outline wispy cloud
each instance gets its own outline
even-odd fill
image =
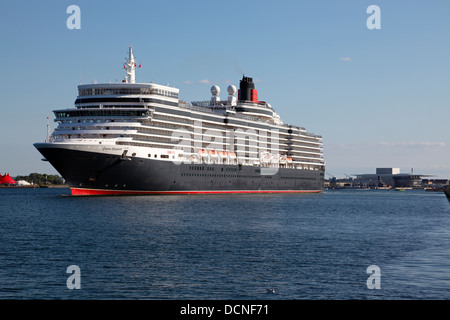
[[[199,80],[198,83],[201,84],[211,84],[212,82],[210,80],[206,79],[201,79],[203,80]]]
[[[337,150],[358,150],[358,149],[362,150],[370,148],[377,148],[381,147],[390,148],[415,148],[419,149],[430,148],[446,148],[447,144],[444,142],[434,142],[427,141],[423,142],[386,142],[364,143],[358,143],[338,144],[334,144],[329,146]]]
[[[347,61],[345,62],[352,61],[352,58],[348,57],[344,57],[339,60],[343,61]]]
[[[194,82],[195,81],[186,80],[182,82],[187,85],[198,84],[212,84],[212,81],[208,79],[203,79],[199,80]]]
[[[446,148],[446,143],[444,142],[430,142],[424,141],[426,142],[379,142],[378,145],[381,146],[389,147],[393,147],[422,148],[427,148],[438,147],[436,148],[442,147]]]

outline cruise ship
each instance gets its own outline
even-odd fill
[[[227,193],[285,193],[320,192],[323,188],[325,165],[323,154],[322,137],[308,132],[302,127],[283,123],[280,117],[269,103],[259,100],[253,79],[244,75],[240,81],[238,90],[234,85],[227,86],[227,99],[220,99],[220,86],[212,85],[210,98],[202,101],[187,102],[179,99],[179,88],[153,83],[137,83],[135,77],[138,66],[131,47],[128,52],[128,59],[123,66],[126,75],[122,82],[114,83],[79,85],[74,107],[54,110],[56,127],[52,134],[48,133],[47,140],[33,144],[44,157],[61,175],[69,186],[72,195],[109,195]]]

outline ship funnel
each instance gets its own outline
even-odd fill
[[[258,98],[257,91],[253,82],[253,79],[244,75],[241,81],[240,82],[240,88],[238,92],[239,100],[242,101],[250,101],[258,103]]]

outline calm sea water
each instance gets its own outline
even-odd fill
[[[450,299],[450,203],[443,193],[419,191],[366,191],[360,190],[326,191],[321,194],[289,195],[214,195],[114,197],[69,197],[67,189],[0,189],[0,299],[292,299]],[[68,290],[66,282],[70,274],[65,272],[70,264],[80,267],[81,289]],[[367,289],[367,268],[374,264],[380,268],[380,289]],[[275,294],[266,292],[268,288],[275,288]]]

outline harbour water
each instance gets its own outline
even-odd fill
[[[450,299],[450,203],[443,193],[408,190],[404,192],[365,190],[325,191],[321,194],[207,195],[112,197],[70,197],[67,189],[13,189],[0,189],[0,299],[238,299],[242,300],[345,299]],[[71,264],[80,268],[80,289],[68,289],[67,281],[71,274],[66,271]],[[367,268],[373,265],[379,267],[378,282],[380,289],[369,289]]]

